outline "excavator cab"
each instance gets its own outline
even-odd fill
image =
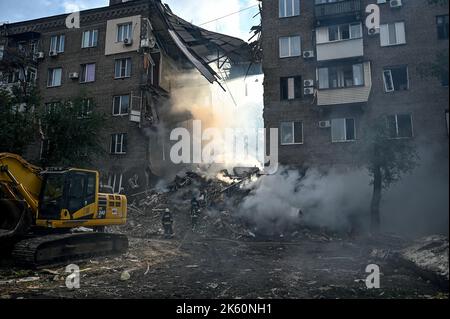
[[[48,171],[43,173],[43,180],[42,189],[40,194],[38,219],[53,220],[59,220],[63,218],[73,217],[75,213],[95,203],[97,192],[97,174],[93,172],[77,170],[69,170],[67,171]]]

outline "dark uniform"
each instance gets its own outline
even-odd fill
[[[162,223],[163,225],[165,238],[169,238],[173,237],[173,220],[172,215],[169,209],[166,209],[163,215],[162,219]]]
[[[194,197],[193,197],[191,201],[191,216],[192,230],[194,231],[197,225],[198,221],[200,208],[200,204],[198,200]]]

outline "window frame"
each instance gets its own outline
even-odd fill
[[[57,35],[52,35],[50,38],[50,52],[55,52],[58,54],[64,53],[65,49],[65,34],[59,34]],[[56,39],[55,41],[53,40]]]
[[[318,90],[330,90],[347,89],[351,88],[364,87],[366,86],[365,71],[365,64],[362,62],[360,63],[344,64],[332,66],[322,67],[317,67],[317,74]],[[330,69],[336,69],[338,75],[342,71],[344,82],[344,86],[331,87],[330,82],[331,84],[330,77]],[[352,73],[352,79],[353,85],[349,86],[345,85],[345,67],[351,67]],[[361,66],[362,73],[361,76],[362,84],[355,84],[355,75],[354,71],[356,65]],[[328,84],[327,87],[321,87],[320,74],[323,69],[327,69],[327,80]]]
[[[287,18],[300,16],[301,14],[301,0],[282,0],[278,0],[278,18],[282,19]],[[292,15],[287,15],[288,6],[287,5],[288,1],[291,1],[292,5],[291,10],[292,8]],[[284,2],[284,15],[281,14],[281,2]],[[297,1],[298,3],[298,14],[295,13],[295,2]]]
[[[446,15],[437,15],[436,18],[436,28],[438,39],[439,40],[448,40],[449,38],[449,16],[448,14]],[[446,23],[439,23],[439,19],[442,18],[447,19]],[[440,28],[443,28],[444,33],[444,37],[441,37],[440,30]]]
[[[407,65],[402,65],[398,66],[390,66],[383,68],[383,81],[384,85],[385,93],[391,93],[395,92],[408,91],[410,90],[409,69]],[[395,69],[402,69],[400,68],[405,68],[406,74],[406,89],[404,90],[396,90],[395,87],[395,82],[392,71]],[[386,79],[385,75],[387,71],[390,75],[390,81],[392,86],[392,90],[388,90]]]
[[[288,58],[299,57],[302,55],[302,47],[301,36],[299,35],[294,35],[292,36],[283,36],[279,37],[279,58],[282,59]],[[298,38],[299,40],[299,54],[297,55],[293,55],[292,52],[292,38]],[[284,56],[280,53],[282,53],[282,39],[288,39],[288,50],[289,52],[287,56]]]
[[[132,59],[130,58],[121,58],[119,59],[115,59],[114,70],[114,79],[120,79],[131,78],[132,70]],[[123,64],[124,60],[125,62],[125,75],[122,76]],[[120,64],[119,69],[120,76],[118,78],[117,74],[117,70],[118,64]],[[127,75],[127,70],[130,73],[128,74]]]
[[[125,94],[121,95],[117,95],[113,96],[113,104],[112,115],[116,117],[126,116],[130,114],[131,106],[131,94]],[[127,96],[128,98],[128,106],[127,111],[126,113],[122,113],[122,105],[123,97],[124,97]],[[117,114],[115,113],[116,99],[119,98],[120,98],[119,107],[119,113]]]
[[[334,143],[352,143],[357,141],[357,136],[356,119],[352,117],[348,117],[350,118],[336,118],[331,120],[331,142]],[[335,120],[344,120],[343,122],[344,124],[345,140],[337,140],[333,138],[333,121],[337,121]],[[348,139],[347,122],[348,120],[352,120],[353,121],[353,125],[354,139]]]
[[[98,46],[98,29],[93,29],[91,30],[83,31],[82,36],[82,43],[81,47],[82,49],[89,48],[94,48]],[[87,33],[88,34],[88,38],[87,40],[88,44],[89,45],[85,46],[85,39]]]
[[[92,83],[96,81],[96,63],[85,63],[81,65],[80,82],[81,84],[88,83]],[[93,80],[89,81],[87,80],[88,78],[88,70],[89,70],[88,66],[92,66],[93,64]]]
[[[61,67],[57,67],[53,68],[48,68],[47,88],[51,88],[58,87],[62,86],[63,70],[63,68]],[[61,70],[60,79],[60,80],[59,84],[55,85],[54,83],[55,77],[55,71],[57,70]],[[50,85],[50,79],[52,80]],[[51,72],[51,76],[50,74]]]
[[[383,47],[392,47],[400,45],[404,45],[407,44],[406,37],[406,25],[404,21],[397,21],[395,22],[388,23],[382,24],[380,26],[380,46]],[[403,36],[404,42],[398,42],[397,33],[397,25],[400,24],[403,26]],[[390,26],[394,26],[395,29],[396,41],[395,43],[390,43]],[[388,35],[387,43],[383,43],[383,29],[386,25],[387,29],[387,37]]]
[[[121,23],[117,25],[116,43],[120,43],[124,42],[125,39],[131,39],[133,36],[133,22],[129,21],[131,22]],[[125,36],[125,31],[124,33],[125,27],[128,27],[126,28],[128,37]]]
[[[280,121],[280,144],[281,146],[300,145],[304,145],[304,122],[300,120],[289,120],[285,121]],[[283,124],[284,123],[290,123],[291,125],[291,131],[293,143],[284,143],[283,140],[283,132],[281,128]],[[302,141],[300,142],[296,142],[295,139],[295,123],[301,123],[302,133],[301,131]]]
[[[389,129],[389,117],[395,117],[396,131],[396,137],[393,137],[389,136],[389,139],[392,140],[412,139],[415,137],[414,130],[414,124],[413,117],[411,113],[398,113],[394,114],[388,115],[386,117],[386,124],[388,131]],[[399,126],[398,117],[403,115],[408,115],[410,119],[411,131],[411,136],[405,137],[403,137],[399,136]]]
[[[123,155],[127,154],[127,144],[126,146],[127,133],[114,133],[116,134],[111,134],[111,139],[110,144],[111,142],[110,149],[110,154],[115,155]],[[118,139],[118,138],[120,137],[120,143]],[[119,144],[120,146],[120,152],[119,149]]]

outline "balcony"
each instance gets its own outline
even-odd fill
[[[327,20],[332,19],[348,17],[352,17],[354,19],[360,19],[362,10],[361,0],[347,0],[343,1],[335,2],[331,3],[317,4],[315,7],[315,15],[316,21],[318,25]]]
[[[364,85],[343,88],[323,89],[319,89],[317,92],[317,106],[329,106],[346,104],[363,103],[368,102],[372,86],[371,69],[370,62],[364,62],[363,65],[364,81]]]
[[[353,39],[332,42],[322,43],[317,43],[317,61],[333,60],[338,59],[343,59],[355,57],[360,57],[364,55],[363,38],[359,38]]]

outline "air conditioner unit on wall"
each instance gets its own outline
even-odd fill
[[[402,1],[400,0],[390,0],[390,7],[393,8],[398,8],[402,6]]]
[[[131,46],[133,44],[133,40],[129,38],[125,38],[124,41],[123,40],[125,46]]]
[[[311,80],[307,79],[309,80],[304,80],[304,87],[314,87],[314,82],[316,81],[312,80]]]
[[[314,88],[312,87],[307,87],[309,88],[304,88],[304,95],[313,95],[314,93]]]
[[[76,72],[72,72],[74,73],[70,73],[69,76],[70,79],[77,79],[79,78],[79,74]]]
[[[55,51],[50,51],[49,54],[50,57],[55,57],[59,54]]]
[[[150,38],[148,39],[142,39],[141,42],[141,48],[148,48],[153,49],[156,45],[156,39],[154,38]]]
[[[39,52],[35,53],[35,58],[38,59],[44,59],[45,55],[45,53],[43,52]]]
[[[371,36],[376,35],[380,33],[380,29],[378,28],[372,28],[368,29],[368,35]]]
[[[331,121],[320,121],[319,123],[319,127],[322,128],[330,128],[331,126]]]
[[[313,50],[309,50],[307,51],[303,51],[303,58],[308,59],[308,58],[312,58],[316,55],[314,55],[314,51]]]

